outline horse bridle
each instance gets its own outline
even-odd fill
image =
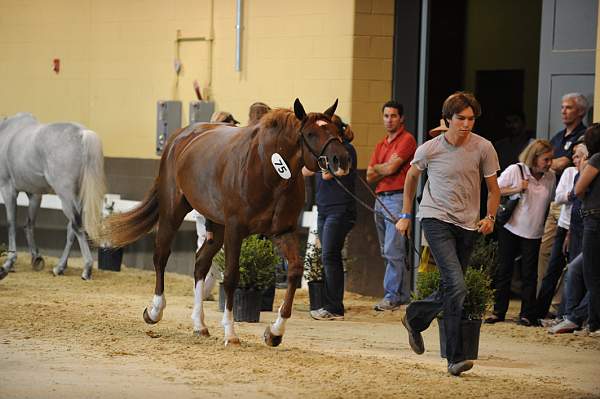
[[[327,140],[322,147],[320,152],[318,154],[310,145],[304,134],[303,129],[303,125],[300,130],[300,135],[304,145],[308,148],[309,152],[314,156],[321,171],[329,171],[329,163],[326,156],[323,155],[326,150],[328,146],[332,141],[336,140],[342,144],[341,138],[331,135]]]

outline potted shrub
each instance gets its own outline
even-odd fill
[[[463,343],[463,351],[467,359],[477,359],[478,355],[480,329],[481,327],[483,316],[493,303],[493,291],[491,288],[491,280],[485,269],[471,266],[467,268],[465,275],[465,280],[467,291],[463,307],[463,319],[461,324]],[[417,291],[412,297],[417,300],[425,298],[430,295],[435,291],[439,289],[440,283],[440,274],[437,268],[431,271],[419,273],[417,283]],[[438,316],[438,325],[440,334],[440,352],[442,357],[446,357],[445,347],[446,337],[443,323],[439,319],[444,317],[442,313]]]
[[[307,281],[309,294],[310,310],[317,310],[321,308],[325,305],[325,292],[324,271],[322,261],[322,251],[320,243],[317,237],[315,244],[307,243],[305,256],[304,259],[304,277]]]
[[[273,245],[270,240],[261,238],[257,235],[252,235],[245,239],[242,244],[240,255],[239,265],[240,277],[237,289],[234,294],[233,313],[235,321],[258,322],[260,317],[262,292],[275,286],[275,266],[280,260]],[[225,267],[225,255],[223,249],[214,257],[214,262],[223,274]],[[221,283],[220,292],[220,310],[224,310],[225,295]]]

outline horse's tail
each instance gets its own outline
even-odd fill
[[[102,225],[102,211],[104,196],[106,192],[106,186],[104,170],[104,160],[101,141],[97,134],[90,130],[83,130],[82,140],[83,148],[83,161],[81,178],[80,183],[80,198],[82,203],[83,223],[84,229],[92,240],[97,241],[101,235]]]
[[[122,247],[137,240],[144,235],[150,232],[158,222],[159,215],[158,188],[158,179],[156,179],[154,184],[143,200],[132,210],[122,213],[113,214],[106,219],[104,224],[103,239],[109,242],[112,247]]]

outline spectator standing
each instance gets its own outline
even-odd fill
[[[386,220],[384,216],[389,217],[388,210],[395,217],[399,215],[403,205],[403,191],[407,172],[416,149],[416,141],[412,134],[405,129],[404,122],[403,105],[395,101],[388,101],[382,106],[383,123],[387,134],[376,146],[367,169],[366,175],[368,183],[377,183],[375,191],[378,199],[375,203],[375,214],[374,218],[380,246],[380,251],[386,266],[383,284],[384,290],[384,297],[380,302],[374,305],[374,309],[378,311],[393,310],[399,308],[401,304],[408,303],[410,298],[410,291],[404,279],[408,276],[407,269],[406,238],[395,230],[394,223]]]
[[[554,195],[555,187],[555,175],[549,170],[552,162],[552,146],[549,141],[538,139],[529,144],[520,155],[520,163],[509,166],[499,177],[498,182],[502,195],[507,196],[521,193],[521,197],[510,219],[498,232],[498,255],[499,263],[493,281],[495,292],[495,299],[493,315],[484,321],[491,324],[504,320],[509,305],[510,285],[512,278],[515,255],[521,254],[521,267],[522,289],[521,295],[522,305],[517,323],[526,326],[530,326],[537,322],[535,307],[537,277],[536,273],[540,243],[544,227],[544,220],[547,207]],[[525,178],[521,178],[521,169]]]
[[[316,172],[316,200],[318,209],[317,232],[321,244],[322,262],[324,269],[325,293],[325,303],[323,307],[310,312],[311,317],[317,320],[343,320],[344,316],[343,298],[344,294],[344,269],[342,252],[347,235],[355,224],[356,218],[356,200],[342,188],[329,172]],[[349,126],[344,123],[339,116],[334,115],[331,120],[336,126],[351,159],[350,173],[340,178],[340,182],[349,191],[354,194],[357,162],[356,151],[351,144],[354,134]],[[302,172],[304,176],[311,176],[315,174],[304,166]]]
[[[600,248],[600,180],[599,176],[600,168],[600,123],[594,123],[585,132],[584,140],[589,153],[589,158],[575,187],[575,194],[582,199],[582,214],[584,223],[583,240],[583,269],[585,284],[589,291],[588,324],[587,330],[582,333],[594,337],[600,337],[600,257],[598,257],[598,248]]]
[[[425,352],[421,332],[427,328],[442,309],[444,313],[443,321],[446,334],[446,350],[449,374],[457,376],[473,367],[473,362],[463,355],[461,322],[464,300],[467,292],[464,277],[477,232],[487,234],[492,233],[500,195],[496,177],[499,166],[497,155],[491,142],[471,132],[475,120],[481,113],[481,106],[471,93],[459,92],[448,97],[443,104],[442,113],[448,124],[448,131],[422,144],[416,152],[406,179],[403,208],[396,226],[400,234],[407,235],[410,229],[410,214],[419,177],[424,170],[428,170],[428,176],[417,216],[421,219],[421,225],[440,272],[442,289],[423,300],[415,301],[409,304],[402,322],[408,331],[410,347],[418,354]],[[481,180],[483,175],[488,190],[487,215],[479,220]]]
[[[260,120],[262,116],[271,111],[271,108],[266,104],[262,102],[254,102],[249,108],[249,118],[248,125],[254,125]]]
[[[526,121],[523,111],[517,110],[519,111],[512,111],[507,113],[504,120],[507,136],[494,143],[494,146],[498,155],[501,171],[505,170],[510,165],[518,162],[518,156],[532,139],[532,132],[526,130]]]
[[[559,180],[564,169],[571,165],[574,146],[579,140],[584,133],[586,128],[583,123],[583,119],[586,114],[588,107],[588,102],[585,96],[579,93],[570,93],[563,95],[561,103],[561,119],[565,128],[554,135],[550,141],[553,148],[553,157],[551,168],[557,175],[557,180]],[[541,242],[538,264],[538,282],[541,282],[548,264],[556,232],[557,225],[560,215],[561,205],[556,203],[552,202],[545,222],[544,230]]]

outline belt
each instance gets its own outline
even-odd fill
[[[580,209],[579,211],[580,215],[582,218],[587,216],[594,215],[600,215],[600,208],[595,208],[597,209],[592,209],[588,210]]]
[[[390,196],[396,194],[403,193],[403,192],[402,188],[401,190],[397,190],[381,192],[377,193],[378,196]]]

